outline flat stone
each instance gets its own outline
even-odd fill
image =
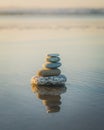
[[[44,64],[43,63],[43,67],[51,69],[54,69],[60,67],[62,64],[60,62],[56,63],[52,63],[48,62]]]
[[[62,70],[56,69],[43,70],[45,69],[39,71],[38,70],[37,75],[45,77],[50,76],[56,76],[60,75],[61,71]]]
[[[47,54],[47,56],[51,57],[55,56],[53,57],[58,57],[60,55],[56,53],[52,53],[54,54]]]
[[[66,80],[67,80],[65,76],[64,75],[61,75],[57,76],[52,76],[46,77],[36,76],[32,78],[32,82],[37,85],[47,85],[45,86],[50,85],[61,85],[65,84]],[[34,79],[34,80],[33,81],[33,79]]]
[[[50,62],[55,63],[60,61],[60,58],[58,57],[52,56],[54,57],[48,57],[47,56],[46,61]]]

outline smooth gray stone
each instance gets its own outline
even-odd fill
[[[60,58],[55,56],[51,56],[53,57],[48,57],[47,56],[46,61],[50,62],[55,63],[60,61]]]
[[[60,62],[56,63],[50,63],[46,62],[48,63],[43,64],[43,67],[45,67],[50,69],[54,69],[60,67],[62,64]]]
[[[60,75],[61,71],[62,70],[56,69],[49,69],[45,70],[43,69],[39,71],[38,71],[37,75],[45,77],[50,76],[56,76]]]
[[[47,54],[47,56],[52,57],[54,56],[57,57],[60,55],[58,54],[55,53],[51,54]]]

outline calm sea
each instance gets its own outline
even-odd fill
[[[104,17],[102,16],[91,15],[89,16],[0,16],[0,82],[0,130],[47,130],[100,130],[104,130]],[[35,93],[30,83],[31,77],[36,74],[37,71],[42,68],[42,64],[45,62],[45,58],[48,53],[59,53],[61,58],[62,66],[60,67],[62,74],[66,75],[67,79],[66,86],[66,91],[62,90],[56,90],[50,98],[50,96],[46,98],[44,95],[40,98],[38,94]],[[55,102],[58,107],[56,107],[57,111],[52,113],[47,113],[49,103],[50,101],[52,106]],[[51,102],[52,99],[55,99],[55,101]],[[41,91],[46,91],[45,88]],[[44,102],[49,99],[49,102]],[[54,93],[58,96],[56,98]]]

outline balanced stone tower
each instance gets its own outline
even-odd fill
[[[57,67],[59,67],[63,64],[60,63],[60,59],[59,54],[48,54],[46,58],[46,62],[42,65],[42,69],[37,72],[36,76],[33,76],[31,82],[32,83],[37,84],[35,85],[39,85],[43,86],[41,85],[45,86],[43,85],[48,86],[53,86],[51,85],[57,86],[61,86],[65,84],[66,80],[67,80],[65,76],[61,74],[61,70]]]

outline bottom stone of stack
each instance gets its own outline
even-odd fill
[[[33,76],[31,80],[31,84],[33,84],[33,83],[37,85],[64,85],[67,79],[66,78],[64,75],[61,75],[57,76],[51,76],[47,77],[37,76]]]

